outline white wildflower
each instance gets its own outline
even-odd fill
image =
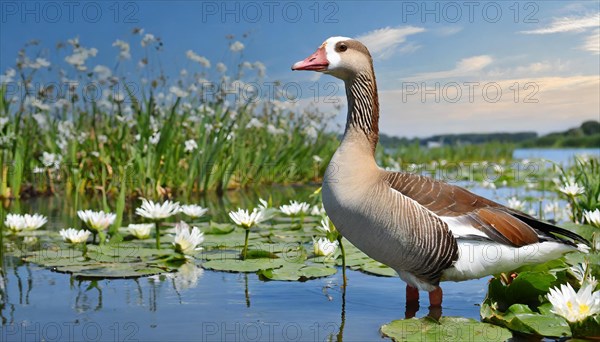
[[[111,45],[114,47],[118,47],[120,50],[119,55],[119,59],[124,60],[129,59],[131,58],[130,49],[130,44],[126,42],[118,39]]]
[[[600,209],[595,209],[594,211],[590,211],[584,210],[583,213],[583,217],[586,222],[598,228],[600,228]]]
[[[267,127],[267,131],[268,133],[273,135],[277,135],[285,133],[285,130],[281,128],[277,128],[273,125],[272,124],[268,124]]]
[[[509,207],[516,210],[523,211],[525,208],[525,202],[521,201],[515,197],[513,196],[507,200],[508,204],[507,202],[508,207]]]
[[[225,73],[227,70],[227,66],[221,62],[218,62],[216,66],[216,70],[220,73]]]
[[[583,194],[585,190],[584,188],[579,186],[577,183],[570,181],[563,185],[565,186],[559,187],[559,191],[560,191],[569,196],[574,197],[578,195]]]
[[[198,63],[204,67],[206,68],[210,68],[210,61],[206,58],[197,54],[193,51],[192,50],[188,50],[186,53],[187,58],[193,61]]]
[[[154,145],[158,144],[158,143],[160,140],[161,133],[158,131],[156,132],[154,132],[152,136],[149,138],[149,142]]]
[[[177,97],[182,98],[184,98],[188,96],[189,94],[188,92],[176,86],[171,86],[169,90],[170,90],[170,94],[171,93]]]
[[[93,70],[93,71],[96,75],[96,77],[100,82],[104,82],[108,80],[112,75],[112,73],[111,69],[103,65],[96,65]]]
[[[186,141],[185,140],[184,145],[185,145],[184,150],[186,152],[191,152],[197,149],[198,147],[198,146],[195,140],[191,139]]]
[[[248,123],[246,126],[246,129],[255,128],[261,128],[264,126],[262,122],[261,123],[259,119],[253,117]]]
[[[238,52],[244,49],[244,44],[239,41],[236,41],[230,45],[230,50],[234,52]]]
[[[152,43],[156,41],[156,39],[154,35],[152,34],[146,33],[148,34],[145,34],[141,41],[141,46],[144,47],[145,47]]]

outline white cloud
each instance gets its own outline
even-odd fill
[[[454,69],[442,71],[421,73],[403,79],[411,81],[417,80],[421,81],[435,79],[444,79],[458,77],[474,76],[480,74],[482,70],[488,66],[493,62],[493,58],[488,55],[481,55],[461,59],[456,65]]]
[[[397,49],[400,44],[404,43],[409,35],[424,32],[425,28],[410,26],[406,26],[402,27],[387,27],[368,32],[355,38],[362,42],[367,47],[374,58],[385,59],[391,56]]]
[[[600,54],[600,29],[598,29],[593,32],[585,39],[584,44],[580,47],[584,50],[592,52],[594,54]]]
[[[521,31],[521,33],[528,34],[546,34],[568,32],[581,32],[591,28],[597,28],[600,22],[600,13],[578,17],[571,17],[555,18],[553,22],[549,26],[535,30]]]
[[[434,31],[437,35],[444,36],[450,36],[458,33],[462,31],[464,27],[458,26],[444,26]]]

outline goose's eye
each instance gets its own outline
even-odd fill
[[[346,51],[347,50],[347,46],[344,44],[340,44],[338,48],[339,51],[342,52]]]

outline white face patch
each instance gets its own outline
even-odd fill
[[[341,56],[335,51],[335,47],[337,43],[341,41],[349,40],[352,38],[337,36],[335,37],[331,37],[327,39],[324,43],[326,52],[326,57],[329,63],[328,69],[334,69],[338,67],[341,60]]]

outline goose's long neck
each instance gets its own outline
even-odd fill
[[[373,156],[374,156],[375,150],[379,137],[378,125],[379,117],[379,106],[376,81],[373,70],[359,72],[355,77],[345,82],[348,106],[348,111],[344,139],[348,137],[350,132],[355,133],[364,134]]]

